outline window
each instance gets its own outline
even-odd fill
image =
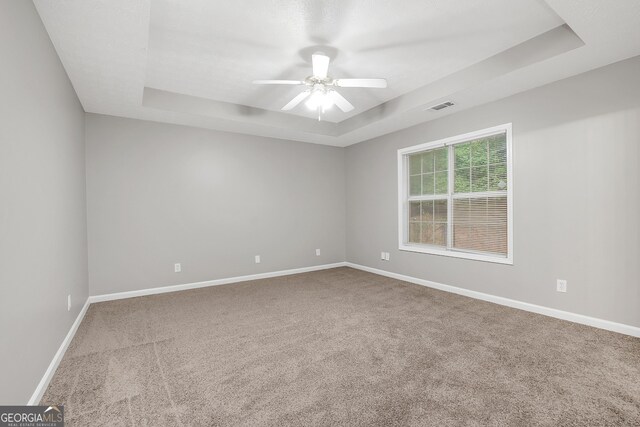
[[[511,125],[508,124],[484,130],[398,150],[399,184],[399,248],[403,250],[503,263],[512,264],[512,198]]]

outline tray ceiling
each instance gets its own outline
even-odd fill
[[[157,0],[38,0],[34,2],[86,111],[339,146],[345,146],[614,62],[640,54],[640,3],[632,0],[605,2],[594,0],[483,0],[426,0],[384,1],[245,0],[232,2]],[[311,74],[310,55],[318,49],[331,56],[330,75],[334,77],[384,77],[390,82],[387,89],[340,88],[340,92],[357,107],[348,114],[332,108],[319,123],[314,112],[301,105],[287,114],[279,109],[303,89],[299,87],[251,85],[253,79],[301,79]],[[425,107],[446,99],[454,100],[456,106],[438,113],[425,112]],[[498,91],[481,90],[497,85]]]

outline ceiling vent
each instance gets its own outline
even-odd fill
[[[435,105],[428,108],[428,110],[438,111],[455,105],[453,102],[448,101],[440,104]]]

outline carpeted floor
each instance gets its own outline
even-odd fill
[[[431,289],[348,268],[335,269],[217,287],[92,304],[44,396],[43,403],[64,403],[67,426],[122,425],[165,426],[238,425],[242,426],[333,425],[343,426],[450,425],[561,425],[565,426],[640,425],[640,339],[587,327]]]

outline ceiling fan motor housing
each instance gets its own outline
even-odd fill
[[[329,77],[323,78],[319,78],[315,76],[309,76],[305,78],[304,82],[306,85],[315,87],[317,85],[322,85],[324,86],[333,85],[334,79]]]

